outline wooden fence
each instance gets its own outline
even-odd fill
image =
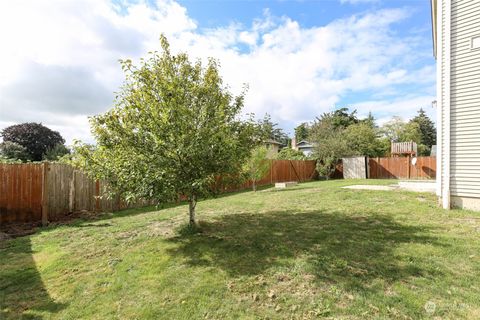
[[[24,221],[40,221],[42,216],[44,173],[44,166],[41,164],[0,164],[0,225],[4,223]]]
[[[110,199],[101,196],[107,186],[105,182],[92,180],[82,172],[68,165],[53,163],[40,163],[36,164],[0,164],[0,224],[31,222],[43,222],[59,220],[69,213],[85,210],[98,212],[107,211],[115,211],[127,208],[127,204],[118,197]],[[263,185],[287,181],[304,181],[311,180],[315,174],[315,161],[270,160],[270,168],[268,173],[257,185]],[[231,183],[218,185],[220,192],[225,192],[239,190],[251,187],[251,182],[240,184]],[[147,205],[147,202],[138,202],[135,206]]]
[[[369,158],[369,178],[374,179],[436,179],[436,157],[417,157],[416,164],[412,166],[411,157],[390,157],[388,158]]]
[[[273,184],[279,182],[295,181],[302,182],[311,180],[315,178],[317,173],[316,170],[316,160],[266,160],[270,162],[270,166],[268,172],[261,180],[257,181],[257,186],[261,186]],[[220,192],[229,192],[247,189],[252,187],[252,182],[248,181],[243,183],[233,183],[222,178],[217,183],[216,189]]]

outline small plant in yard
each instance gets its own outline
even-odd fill
[[[244,172],[246,177],[252,182],[252,188],[255,192],[257,188],[257,182],[264,177],[267,173],[270,167],[270,163],[267,158],[268,151],[266,147],[260,146],[253,149],[250,156],[245,163],[243,167]]]
[[[253,139],[256,128],[253,120],[239,120],[244,101],[244,93],[234,97],[223,84],[219,72],[218,62],[210,58],[206,67],[199,61],[191,63],[186,53],[171,54],[167,39],[161,36],[162,53],[154,52],[138,66],[134,66],[130,60],[121,61],[126,75],[125,83],[117,94],[115,106],[106,113],[90,119],[92,132],[97,142],[96,148],[80,144],[76,145],[77,163],[97,178],[105,179],[128,200],[138,198],[153,199],[161,203],[176,201],[181,196],[187,197],[189,204],[190,225],[196,225],[195,211],[198,198],[212,194],[215,178],[219,176],[236,176],[241,170],[241,165],[248,156],[254,143]]]

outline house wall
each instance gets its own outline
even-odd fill
[[[480,1],[452,0],[451,37],[451,116],[450,179],[450,192],[452,196],[461,197],[480,197],[480,65],[480,51],[472,48],[473,37],[480,36]]]
[[[437,192],[441,197],[443,207],[457,206],[474,209],[480,209],[480,62],[480,50],[475,48],[474,39],[480,36],[480,1],[450,0],[441,0],[439,4],[440,23],[437,55],[439,66],[438,70],[440,81],[437,102],[441,111],[438,119],[439,127],[438,136],[440,140],[439,147],[441,166]]]
[[[276,157],[279,152],[279,145],[275,144],[266,144],[267,152],[267,158],[272,159],[276,158]]]
[[[302,152],[305,156],[310,156],[313,152],[313,147],[305,147],[301,148],[298,148],[298,150]]]

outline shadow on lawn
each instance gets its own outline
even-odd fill
[[[428,228],[418,226],[408,226],[400,224],[388,216],[380,215],[367,217],[337,212],[326,213],[319,211],[297,213],[284,211],[259,214],[232,214],[217,218],[214,222],[202,223],[202,233],[177,237],[170,240],[180,245],[176,249],[172,249],[171,254],[186,257],[190,265],[219,267],[224,270],[231,276],[256,275],[276,266],[292,267],[295,259],[305,259],[304,271],[314,275],[318,281],[326,281],[340,284],[351,289],[364,289],[374,279],[381,279],[390,282],[414,276],[439,276],[441,272],[432,268],[424,269],[395,254],[395,249],[404,243],[441,245],[435,239],[427,235]]]
[[[54,301],[50,296],[45,287],[32,255],[33,254],[29,236],[25,236],[10,241],[0,242],[0,319],[42,319],[42,316],[31,314],[32,311],[47,311],[50,313],[54,313],[63,309],[65,305]],[[10,265],[4,265],[5,262],[10,262]]]

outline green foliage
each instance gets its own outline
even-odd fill
[[[256,190],[256,183],[261,179],[267,174],[270,167],[270,163],[267,158],[268,152],[267,148],[263,146],[255,147],[251,152],[250,156],[244,164],[243,167],[243,171],[247,179],[252,180],[252,187],[255,192]]]
[[[418,124],[419,129],[420,133],[420,139],[421,149],[419,145],[419,155],[429,156],[431,150],[431,146],[436,145],[436,129],[434,124],[432,120],[426,115],[425,111],[421,108],[418,112],[418,115],[411,119],[409,123],[414,123]]]
[[[48,150],[47,151],[44,155],[42,159],[52,161],[57,161],[61,158],[65,156],[70,154],[70,151],[65,145],[61,144],[57,144],[52,148]]]
[[[317,169],[320,175],[328,177],[334,172],[336,165],[341,158],[354,155],[379,156],[383,156],[390,147],[390,143],[380,139],[373,115],[370,112],[368,117],[363,120],[359,120],[356,114],[356,110],[349,112],[348,108],[340,108],[333,112],[325,113],[315,121],[311,128],[309,139],[314,145],[314,157],[318,159],[317,165]]]
[[[17,159],[6,158],[5,156],[1,155],[0,156],[0,163],[7,164],[20,163],[24,163],[21,160]]]
[[[180,195],[186,196],[191,203],[190,222],[194,223],[194,214],[196,198],[213,194],[213,184],[217,176],[238,175],[254,143],[255,126],[252,120],[239,120],[244,101],[244,92],[235,98],[223,85],[217,60],[210,59],[205,67],[198,61],[192,64],[185,53],[172,55],[166,38],[161,36],[162,53],[153,52],[136,67],[129,59],[121,62],[126,75],[125,83],[117,94],[115,106],[107,112],[90,119],[92,132],[97,142],[96,148],[88,145],[76,144],[72,162],[82,166],[94,176],[108,180],[113,188],[119,192],[128,200],[136,198],[154,199],[161,203],[177,200]]]
[[[347,144],[347,147],[351,150],[353,154],[358,155],[373,157],[377,157],[382,156],[387,152],[391,145],[387,144],[387,149],[385,149],[385,144],[379,139],[376,131],[369,123],[365,122],[360,122],[360,123],[351,125],[344,130],[343,134]]]
[[[351,125],[360,122],[356,115],[356,110],[349,113],[349,109],[347,107],[343,107],[332,112],[323,114],[320,119],[318,117],[316,121],[329,121],[334,129],[343,129]]]
[[[30,159],[30,155],[28,153],[26,148],[19,144],[14,142],[9,141],[5,141],[1,143],[0,144],[0,157],[2,158],[2,162],[24,162]]]
[[[278,142],[285,146],[289,145],[290,141],[289,137],[283,130],[283,129],[278,127],[278,123],[274,123],[271,119],[271,117],[269,114],[265,114],[264,118],[257,123],[260,137],[264,141],[269,140],[273,140]]]
[[[18,144],[25,148],[28,155],[28,160],[33,161],[39,161],[43,160],[43,155],[49,150],[59,144],[63,145],[65,141],[59,133],[48,128],[39,123],[23,123],[21,124],[13,125],[4,129],[1,133],[4,142],[13,142]]]
[[[390,121],[384,124],[380,130],[382,134],[392,142],[404,142],[411,141],[421,144],[421,134],[419,125],[415,122],[411,122],[407,123],[403,121],[400,117],[394,116]]]
[[[337,162],[343,157],[351,155],[355,153],[349,148],[345,135],[343,134],[344,128],[337,126],[331,117],[327,116],[316,120],[311,129],[310,141],[314,144],[313,155],[317,160],[317,170],[321,176],[329,177],[334,172]]]
[[[360,123],[364,123],[370,127],[374,129],[377,129],[378,127],[376,124],[376,120],[372,113],[373,112],[369,112],[368,117],[364,119],[359,121]]]
[[[384,124],[380,130],[380,131],[387,140],[393,142],[405,142],[412,141],[417,144],[417,151],[419,155],[429,155],[430,148],[422,143],[422,133],[421,128],[419,122],[415,121],[405,122],[399,117],[395,116],[392,120]]]
[[[289,148],[284,148],[277,154],[276,159],[283,160],[307,160],[308,158],[303,152]]]
[[[310,128],[308,124],[309,123],[302,123],[294,129],[295,131],[295,138],[297,143],[303,140],[307,140],[309,135]]]

